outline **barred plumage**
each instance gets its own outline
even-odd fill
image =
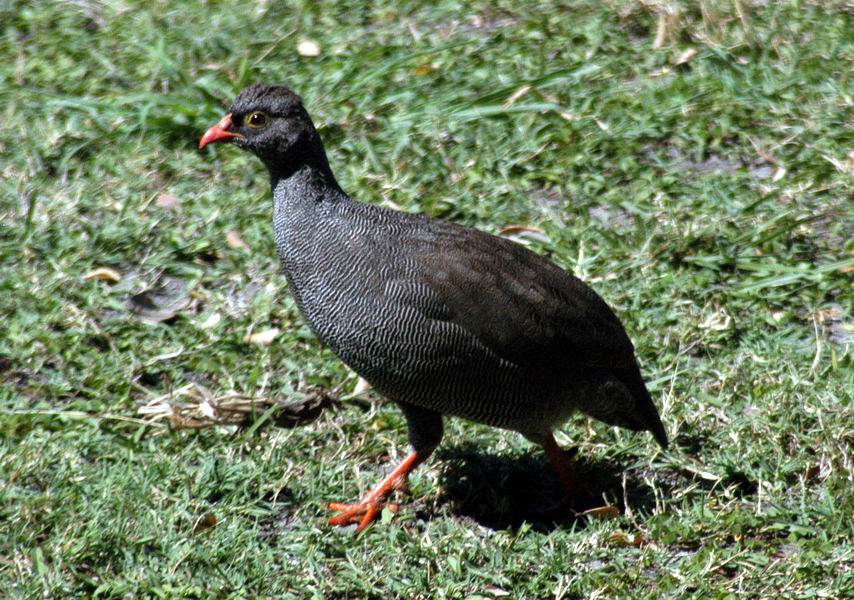
[[[508,240],[446,222],[357,202],[348,197],[335,182],[319,137],[299,98],[284,87],[251,86],[237,98],[228,115],[205,135],[200,145],[224,139],[255,152],[269,169],[273,188],[275,245],[296,302],[318,337],[382,394],[398,402],[404,410],[414,451],[402,475],[431,453],[442,437],[441,415],[451,415],[517,431],[546,445],[547,452],[555,445],[550,433],[577,410],[617,426],[651,431],[662,446],[667,444],[666,434],[638,369],[632,344],[614,313],[587,285],[549,261]],[[386,482],[359,506],[367,521],[390,485]],[[260,110],[269,116],[269,124],[256,132],[243,118]],[[560,472],[570,468],[552,451],[548,454]]]

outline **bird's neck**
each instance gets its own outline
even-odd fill
[[[302,138],[299,144],[268,152],[262,152],[259,156],[267,168],[270,175],[272,186],[274,190],[281,185],[290,186],[304,186],[308,184],[318,187],[340,191],[340,187],[337,182],[330,167],[323,144],[316,130],[312,127],[309,132]]]
[[[308,157],[303,157],[299,160],[295,161],[286,160],[264,161],[271,178],[271,183],[274,189],[280,182],[295,181],[302,181],[306,179],[306,175],[311,175],[311,179],[320,184],[324,184],[330,187],[340,189],[328,163],[325,153]]]
[[[346,197],[334,177],[327,163],[322,164],[304,163],[285,172],[270,172],[274,201],[277,211],[289,205],[293,207],[300,205],[306,206],[339,201]]]
[[[317,169],[307,163],[286,176],[276,177],[271,175],[273,190],[273,219],[276,249],[293,294],[304,313],[303,295],[319,269],[324,267],[324,261],[317,258],[323,254],[323,249],[337,244],[342,228],[335,215],[352,202],[340,188],[328,169]]]

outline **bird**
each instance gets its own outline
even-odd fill
[[[345,192],[335,178],[319,134],[301,98],[288,87],[258,83],[241,90],[225,116],[202,135],[198,149],[223,142],[254,153],[268,169],[272,190],[274,245],[296,305],[318,339],[384,397],[398,404],[405,418],[410,450],[398,465],[354,504],[331,502],[329,525],[357,524],[356,532],[364,530],[385,507],[397,510],[386,498],[441,444],[444,416],[456,417],[519,433],[542,447],[570,497],[580,487],[572,455],[559,447],[552,433],[578,411],[603,422],[636,431],[650,431],[662,449],[668,446],[667,434],[640,371],[633,344],[612,308],[589,286],[548,259],[511,240],[447,221],[358,201]]]

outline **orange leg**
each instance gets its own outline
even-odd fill
[[[543,447],[547,456],[564,486],[570,499],[573,500],[577,499],[579,485],[572,456],[558,446],[552,434],[550,432],[545,438],[543,442]]]
[[[376,485],[355,504],[332,503],[328,505],[329,510],[341,511],[329,519],[329,524],[343,526],[358,521],[357,533],[362,531],[373,521],[384,504],[384,500],[389,493],[401,485],[411,471],[428,457],[416,451],[412,451],[405,458],[392,472]],[[395,513],[398,508],[396,504],[389,503],[384,505]]]

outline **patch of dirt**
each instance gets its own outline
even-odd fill
[[[438,28],[438,32],[442,37],[447,38],[464,35],[470,35],[476,33],[487,34],[502,29],[508,29],[514,27],[519,23],[517,18],[510,16],[506,16],[483,14],[485,15],[471,15],[463,19],[454,19]]]
[[[566,200],[561,192],[555,189],[549,189],[541,188],[533,190],[529,195],[535,206],[543,210],[559,208],[566,204]]]
[[[845,345],[854,344],[854,316],[846,314],[841,305],[833,304],[818,311],[815,316],[818,323],[829,340],[833,343],[841,345]]]
[[[593,219],[599,222],[601,228],[606,230],[617,229],[628,229],[634,227],[634,220],[628,212],[619,207],[600,206],[588,207],[588,215]]]
[[[668,159],[675,163],[675,167],[679,170],[695,174],[747,172],[754,180],[773,179],[777,172],[778,166],[759,156],[749,160],[729,158],[725,158],[713,153],[702,159],[698,160],[687,155],[679,148],[673,145],[668,145],[665,154]],[[651,145],[644,148],[644,155],[649,163],[657,162],[656,157],[661,146]]]
[[[43,364],[37,369],[24,366],[8,357],[0,356],[0,385],[6,385],[11,387],[13,392],[20,395],[33,403],[46,399],[42,389],[49,385],[51,374],[55,374],[58,369],[57,365],[50,361]],[[50,398],[58,403],[68,397]]]
[[[254,279],[246,283],[242,281],[232,286],[230,286],[226,293],[226,303],[229,314],[234,318],[245,316],[249,312],[251,305],[255,298],[265,290],[265,283],[261,280]]]
[[[288,528],[296,526],[306,526],[293,517],[293,510],[295,501],[293,493],[288,488],[284,488],[268,495],[265,499],[269,502],[274,510],[271,514],[260,519],[258,529],[258,539],[263,542],[272,543],[276,540],[280,532]]]

